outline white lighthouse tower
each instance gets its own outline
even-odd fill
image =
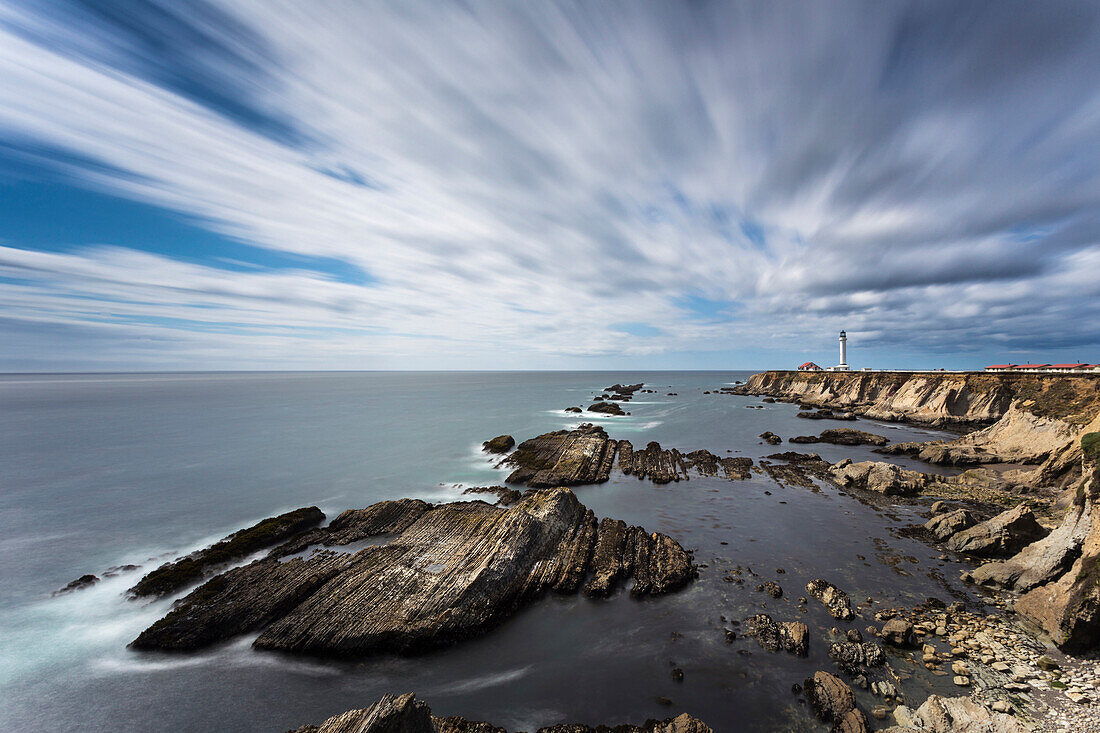
[[[848,371],[849,369],[846,358],[846,346],[847,340],[846,331],[841,330],[839,337],[840,363],[835,368],[836,371]]]

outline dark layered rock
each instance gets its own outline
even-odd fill
[[[602,427],[585,424],[574,430],[562,430],[548,433],[523,441],[505,460],[505,464],[516,467],[506,480],[508,484],[524,484],[533,488],[601,483],[608,480],[615,454],[616,443],[610,440]]]
[[[949,537],[945,545],[954,551],[988,557],[1007,556],[1017,553],[1027,545],[1046,536],[1048,531],[1040,525],[1030,508],[1025,504],[1021,504],[1016,507]]]
[[[815,453],[806,454],[790,451],[769,455],[767,461],[761,461],[760,466],[775,482],[782,486],[789,485],[818,490],[814,479],[826,479],[829,475],[830,464]],[[773,460],[784,461],[784,463],[772,463]]]
[[[803,623],[798,621],[788,622],[777,622],[767,614],[760,613],[746,620],[748,631],[762,647],[770,651],[786,651],[801,656],[806,656],[808,652],[808,627]]]
[[[939,514],[930,519],[924,526],[936,539],[942,541],[959,532],[967,529],[977,524],[978,520],[969,510],[959,509],[951,512]]]
[[[807,419],[826,419],[848,421],[854,421],[858,419],[856,415],[850,412],[837,412],[827,409],[821,409],[814,411],[805,411],[797,413],[796,417]]]
[[[521,491],[503,486],[498,486],[478,487],[470,487],[464,490],[462,494],[491,494],[498,497],[497,503],[503,506],[507,506],[518,500],[522,495]]]
[[[886,662],[885,655],[880,647],[873,642],[839,641],[831,644],[829,651],[829,656],[846,675],[855,676],[866,673],[867,668],[880,666]]]
[[[834,585],[823,579],[814,579],[807,584],[806,589],[808,594],[822,603],[833,617],[839,620],[848,621],[854,618],[849,596],[845,592]]]
[[[769,445],[778,445],[782,443],[782,438],[771,431],[766,431],[758,436]]]
[[[862,733],[870,729],[866,717],[856,705],[854,693],[848,685],[836,676],[826,671],[818,671],[804,683],[805,694],[816,716],[824,722],[832,722],[832,731],[845,731],[845,733]]]
[[[253,646],[287,652],[350,657],[382,652],[412,653],[479,635],[521,607],[548,592],[574,593],[584,585],[591,595],[608,595],[633,576],[632,597],[667,594],[686,585],[697,574],[689,554],[671,537],[608,521],[601,525],[567,488],[529,492],[508,508],[475,501],[429,506],[409,500],[384,503],[338,517],[331,537],[321,528],[311,538],[322,548],[310,554],[296,541],[275,549],[267,557],[218,575],[181,600],[165,617],[143,632],[131,645],[137,649],[190,650],[262,629]],[[367,535],[380,540],[354,552],[338,552],[339,540]]]
[[[747,457],[720,457],[706,450],[697,450],[683,455],[681,458],[684,465],[705,476],[712,477],[720,475],[729,480],[741,480],[749,478],[753,464],[752,459]]]
[[[483,450],[492,453],[505,453],[510,450],[515,446],[515,439],[510,435],[501,435],[484,442],[483,443]]]
[[[589,412],[613,415],[614,416],[622,416],[626,414],[619,405],[613,402],[597,402],[588,407]]]
[[[326,516],[315,506],[302,508],[268,519],[229,535],[214,545],[162,566],[146,575],[128,591],[131,597],[162,597],[200,580],[205,576],[224,565],[240,560],[254,553],[277,544],[320,524]]]
[[[869,445],[880,446],[885,445],[890,441],[885,437],[859,430],[846,428],[823,430],[819,436],[799,436],[790,438],[788,442],[799,444],[826,443],[838,445],[851,446]]]
[[[330,718],[319,725],[305,725],[289,733],[507,733],[506,729],[484,722],[470,721],[460,717],[432,717],[430,708],[411,693],[399,696],[386,695],[367,709],[352,710]],[[595,728],[581,724],[566,724],[540,728],[536,733],[606,733],[612,730],[616,733],[714,733],[703,722],[685,713],[662,721],[650,720],[641,726],[617,725],[613,729],[606,726]]]
[[[688,479],[688,466],[682,454],[676,449],[664,450],[658,442],[650,441],[644,450],[634,450],[630,441],[623,440],[618,442],[618,456],[619,468],[626,474],[635,476],[640,479],[648,478],[658,485]]]
[[[53,596],[62,595],[87,588],[99,582],[100,579],[94,574],[87,574],[70,582],[66,586],[52,593]]]

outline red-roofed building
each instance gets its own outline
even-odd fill
[[[1017,365],[1015,369],[1022,370],[1046,370],[1051,366],[1048,364],[1023,364],[1021,365]]]
[[[1082,363],[1074,363],[1072,364],[1058,364],[1050,365],[1049,368],[1053,370],[1081,370],[1089,367],[1090,365]]]
[[[798,371],[823,371],[822,367],[812,362],[806,362],[798,367]]]
[[[1017,366],[1013,364],[999,364],[997,365],[992,365],[985,367],[985,371],[1002,371],[1011,370],[1017,368]]]

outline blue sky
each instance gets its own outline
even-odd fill
[[[837,331],[847,329],[853,366],[961,368],[1024,360],[1100,362],[1100,7],[1092,3],[436,3],[220,1],[0,0],[0,370],[760,368],[835,361]]]

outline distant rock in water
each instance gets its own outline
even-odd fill
[[[617,416],[621,416],[626,414],[619,405],[614,402],[599,402],[591,405],[588,409],[589,412],[600,413]]]
[[[575,406],[571,406],[564,409],[565,412],[570,413],[583,413],[583,408]]]
[[[501,435],[484,442],[483,443],[483,450],[492,453],[505,453],[515,446],[515,439],[510,435]]]
[[[778,445],[782,443],[782,438],[771,431],[766,431],[758,436],[769,445]]]
[[[328,719],[319,725],[306,725],[288,733],[507,733],[506,729],[484,722],[472,721],[459,717],[432,717],[430,708],[411,693],[399,696],[386,695],[368,708],[348,711]],[[641,727],[630,725],[617,725],[612,729],[617,733],[714,733],[710,727],[685,713],[663,721],[649,720]],[[595,728],[580,723],[539,728],[535,733],[596,733],[613,730],[606,725]]]
[[[826,419],[848,421],[854,421],[859,418],[853,413],[849,412],[834,412],[828,409],[821,409],[814,411],[806,411],[797,413],[796,417],[807,419]]]
[[[62,588],[54,592],[52,595],[55,596],[66,594],[77,590],[81,590],[90,587],[99,582],[100,578],[93,574],[86,574],[77,579],[72,581]]]
[[[790,438],[788,442],[798,444],[827,443],[839,445],[852,446],[866,445],[881,446],[885,445],[889,442],[888,438],[863,431],[849,428],[825,429],[819,436],[799,436]]]
[[[132,597],[162,597],[200,580],[205,576],[225,565],[242,559],[258,551],[277,544],[320,524],[326,517],[316,506],[302,508],[265,520],[227,536],[216,544],[170,563],[163,565],[146,575],[127,592]]]
[[[254,647],[315,655],[351,657],[387,652],[413,653],[477,636],[547,592],[608,595],[633,577],[632,597],[655,596],[681,589],[697,575],[690,555],[672,537],[611,521],[598,522],[567,488],[530,491],[508,509],[478,501],[431,505],[415,500],[382,502],[362,510],[345,512],[330,524],[275,549],[267,557],[218,575],[181,600],[166,616],[148,628],[130,645],[137,649],[192,651],[242,634],[262,630]],[[340,549],[355,542],[354,551]]]

